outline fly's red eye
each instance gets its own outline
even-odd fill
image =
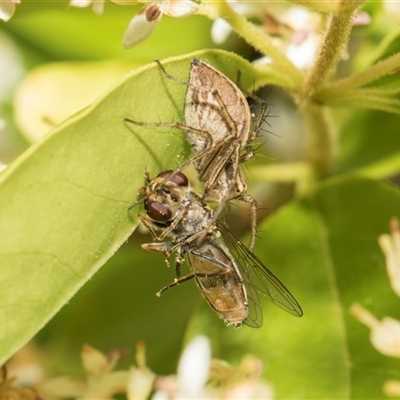
[[[171,181],[179,186],[187,187],[188,185],[188,180],[186,176],[183,173],[179,172],[177,174],[173,175],[170,179]]]
[[[169,178],[173,172],[172,170],[168,170],[164,171],[158,174],[157,177],[164,178]]]
[[[165,178],[179,186],[187,187],[188,185],[188,180],[186,176],[183,173],[179,172],[173,175],[172,175],[174,171],[172,170],[167,170],[157,175],[157,177]]]
[[[161,222],[167,221],[171,218],[172,214],[171,210],[166,206],[163,204],[159,202],[152,201],[146,200],[144,203],[144,205],[146,212],[150,218],[156,221]]]

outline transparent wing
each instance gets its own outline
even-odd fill
[[[263,316],[262,309],[260,304],[258,295],[257,290],[253,284],[249,283],[250,279],[248,275],[242,269],[238,262],[237,264],[243,279],[246,290],[248,303],[248,314],[244,322],[247,325],[254,328],[258,328],[262,326],[263,322]]]
[[[260,320],[259,314],[261,314],[261,324],[262,318],[261,308],[258,301],[258,293],[271,302],[286,311],[295,316],[301,317],[303,314],[301,307],[289,291],[271,271],[238,239],[230,232],[226,226],[219,224],[218,227],[223,235],[226,245],[234,258],[241,273],[248,293],[250,310],[248,318],[247,324],[251,326],[259,326]]]

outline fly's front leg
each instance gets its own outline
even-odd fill
[[[162,237],[162,233],[159,237],[156,232],[156,229],[164,229],[161,227],[155,226],[154,221],[147,217],[142,215],[138,215],[139,220],[141,221],[144,226],[148,229],[151,235],[153,240],[161,241],[162,240],[161,235]]]
[[[171,266],[169,260],[173,250],[173,243],[171,242],[166,242],[162,243],[146,243],[141,245],[141,246],[144,250],[152,252],[161,253],[164,255],[166,264],[167,264],[167,268]]]

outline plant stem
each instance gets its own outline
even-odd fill
[[[306,8],[312,9],[320,12],[324,12],[326,13],[332,11],[337,8],[337,3],[334,1],[314,1],[294,0],[289,0],[289,2],[295,4],[303,6]]]
[[[314,168],[317,176],[324,176],[331,172],[331,166],[336,154],[336,136],[329,109],[322,105],[309,102],[303,102],[299,104],[299,111],[307,128],[308,137],[307,138],[307,160]]]
[[[396,72],[400,67],[400,53],[397,54],[386,59],[359,73],[325,86],[320,92],[318,97],[321,99],[330,99],[338,95],[343,96],[345,92],[348,92],[372,82],[386,75]]]
[[[357,8],[361,5],[360,2],[352,1],[342,0],[338,8],[338,11],[332,12],[329,18],[327,29],[324,35],[315,63],[310,69],[305,79],[302,91],[304,96],[313,97],[324,82],[329,79],[336,69],[338,63],[348,41],[351,29],[353,16]]]
[[[332,12],[329,18],[327,28],[325,33],[315,62],[308,72],[302,88],[295,96],[298,106],[307,127],[307,148],[308,154],[307,158],[315,170],[317,176],[324,176],[330,172],[332,162],[335,156],[336,151],[335,144],[336,137],[330,115],[328,109],[320,104],[316,98],[320,88],[331,76],[335,71],[340,58],[349,38],[353,16],[356,10],[362,3],[355,1],[342,0],[339,4],[336,11]]]
[[[258,180],[270,182],[287,183],[296,183],[296,194],[300,197],[307,194],[313,190],[315,182],[314,169],[313,170],[307,162],[295,162],[293,163],[273,164],[265,166],[255,166],[251,168],[252,177]]]
[[[221,0],[212,3],[218,11],[220,17],[230,24],[233,30],[239,35],[243,37],[246,41],[263,54],[271,58],[286,76],[290,77],[291,87],[295,88],[300,86],[302,79],[302,74],[273,43],[270,36],[259,29],[245,18],[234,11],[225,0]]]

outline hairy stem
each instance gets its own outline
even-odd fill
[[[315,62],[308,72],[302,89],[303,95],[309,97],[313,97],[323,83],[329,79],[335,71],[343,51],[347,44],[351,29],[353,17],[356,10],[361,4],[356,1],[352,1],[342,0],[337,11],[331,13],[329,17],[328,24]]]
[[[225,0],[221,0],[213,3],[221,18],[222,18],[231,25],[232,29],[239,35],[243,37],[246,41],[263,54],[269,56],[284,74],[290,78],[292,89],[300,86],[302,79],[302,74],[273,43],[270,36],[259,29],[245,18],[234,11]]]
[[[301,114],[307,126],[307,158],[315,170],[317,176],[323,176],[329,173],[336,153],[335,140],[336,142],[335,132],[328,109],[321,104],[316,100],[316,96],[322,86],[332,75],[335,71],[340,58],[349,38],[354,13],[361,3],[357,1],[342,0],[339,4],[336,11],[332,12],[329,18],[327,26],[315,63],[308,72],[302,88],[295,96]]]
[[[400,68],[400,54],[397,54],[382,61],[359,73],[325,86],[320,92],[318,97],[322,100],[329,99],[338,95],[342,97],[345,93],[370,83],[386,75],[397,72]]]
[[[331,171],[331,166],[336,154],[336,137],[337,137],[330,113],[328,108],[319,104],[315,104],[310,102],[303,102],[299,104],[299,111],[307,128],[307,160],[314,168],[317,176],[323,176],[329,174]]]

